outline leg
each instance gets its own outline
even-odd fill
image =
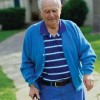
[[[79,90],[81,91],[76,91],[72,83],[71,83],[63,87],[62,88],[62,95],[63,99],[61,100],[85,100],[85,96],[84,89]]]
[[[61,91],[61,87],[57,87],[49,86],[41,85],[40,87],[41,91],[40,96],[40,100],[62,100],[61,97],[62,99],[61,94],[62,94]]]

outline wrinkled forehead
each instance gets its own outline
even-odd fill
[[[58,3],[59,0],[42,0],[43,3],[48,2],[48,3],[53,2],[54,3]]]
[[[58,0],[43,0],[42,3],[42,8],[49,7],[54,7],[52,6],[59,7],[60,6],[58,2]]]

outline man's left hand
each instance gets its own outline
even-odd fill
[[[88,91],[92,89],[94,85],[94,78],[92,74],[88,75],[89,74],[84,75],[83,80],[83,81],[87,90]]]

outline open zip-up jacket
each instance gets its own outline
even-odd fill
[[[83,88],[83,79],[82,77],[86,74],[90,74],[92,73],[94,68],[93,63],[95,62],[96,58],[96,56],[88,41],[85,38],[77,25],[73,22],[68,20],[64,20],[60,19],[61,23],[64,25],[65,29],[63,30],[62,37],[62,41],[63,51],[68,64],[72,79],[73,84],[76,90],[81,90],[79,89]],[[40,30],[41,30],[41,26],[44,21],[42,21],[32,25],[27,29],[24,40],[22,54],[22,62],[21,67],[20,69],[25,80],[29,85],[34,84],[40,91],[39,86],[37,80],[42,73],[44,68],[45,62],[45,52],[43,39],[43,35]]]

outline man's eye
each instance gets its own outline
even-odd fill
[[[56,10],[51,11],[55,13],[58,11]]]
[[[45,11],[45,13],[49,13],[51,11]]]

